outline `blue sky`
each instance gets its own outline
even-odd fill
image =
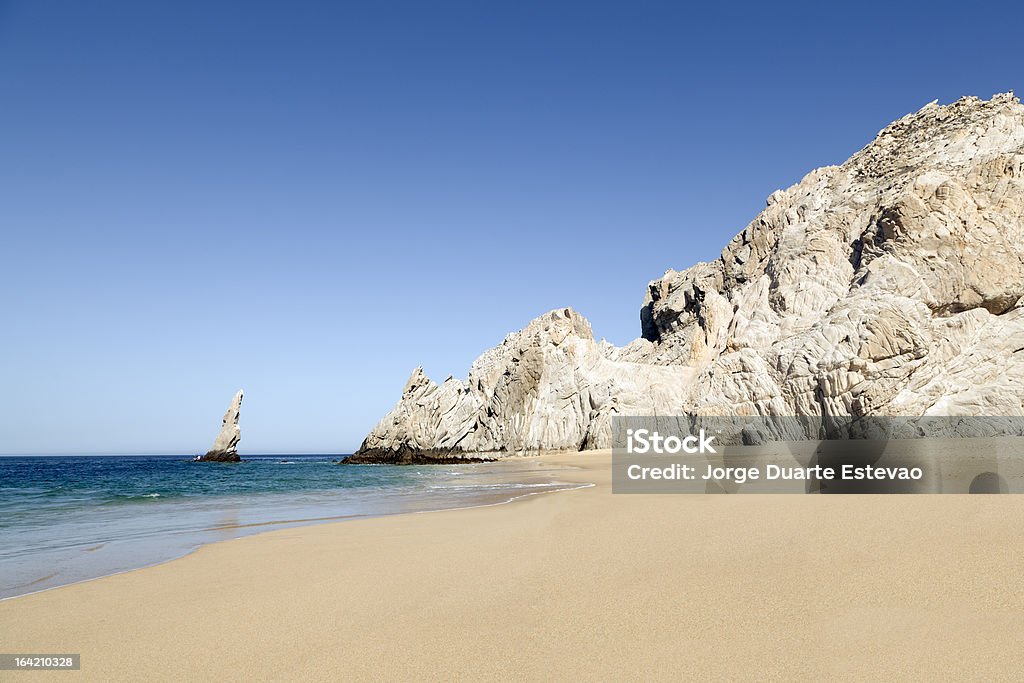
[[[571,305],[590,319],[596,334],[621,345],[639,335],[638,312],[646,284],[666,270],[710,259],[760,211],[768,194],[822,165],[842,162],[888,122],[929,102],[1022,88],[1021,6],[830,3],[615,3],[61,2],[0,2],[0,305],[0,453],[195,453],[209,447],[233,391],[245,387],[242,452],[350,452],[396,400],[408,373],[420,363],[434,379],[463,375],[477,354],[548,309]]]

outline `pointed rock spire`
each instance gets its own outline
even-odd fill
[[[237,445],[240,441],[241,435],[239,424],[240,408],[243,397],[243,391],[239,390],[234,396],[222,421],[222,427],[210,450],[204,455],[196,459],[202,461],[239,462],[240,458],[237,452]]]

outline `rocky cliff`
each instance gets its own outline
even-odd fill
[[[869,145],[841,165],[814,170],[794,186],[771,194],[764,210],[726,246],[719,259],[665,275],[649,284],[641,311],[641,337],[622,349],[594,340],[587,321],[569,308],[545,314],[477,359],[464,382],[450,378],[438,386],[417,370],[411,376],[396,407],[370,432],[352,462],[396,461],[610,446],[611,415],[680,414],[715,415],[1023,415],[1024,389],[1024,106],[1010,93],[986,101],[967,97],[945,107],[933,103],[887,126]]]
[[[197,457],[197,461],[234,462],[240,462],[240,457],[237,452],[237,446],[240,441],[241,435],[239,424],[241,403],[243,398],[243,391],[239,390],[234,396],[222,420],[222,427],[211,448],[205,455]]]

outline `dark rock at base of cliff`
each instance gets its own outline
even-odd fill
[[[194,459],[195,462],[227,462],[234,463],[241,462],[241,459],[237,452],[217,453],[212,451]]]
[[[361,449],[356,453],[342,459],[339,463],[343,465],[366,464],[399,464],[403,465],[424,464],[463,464],[493,462],[495,458],[484,458],[471,455],[458,451],[452,451],[437,449],[418,450],[403,446],[398,449]]]

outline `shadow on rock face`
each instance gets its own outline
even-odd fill
[[[975,477],[971,482],[969,489],[969,494],[1005,494],[1009,492],[1008,482],[1002,476],[994,472],[983,472]]]

